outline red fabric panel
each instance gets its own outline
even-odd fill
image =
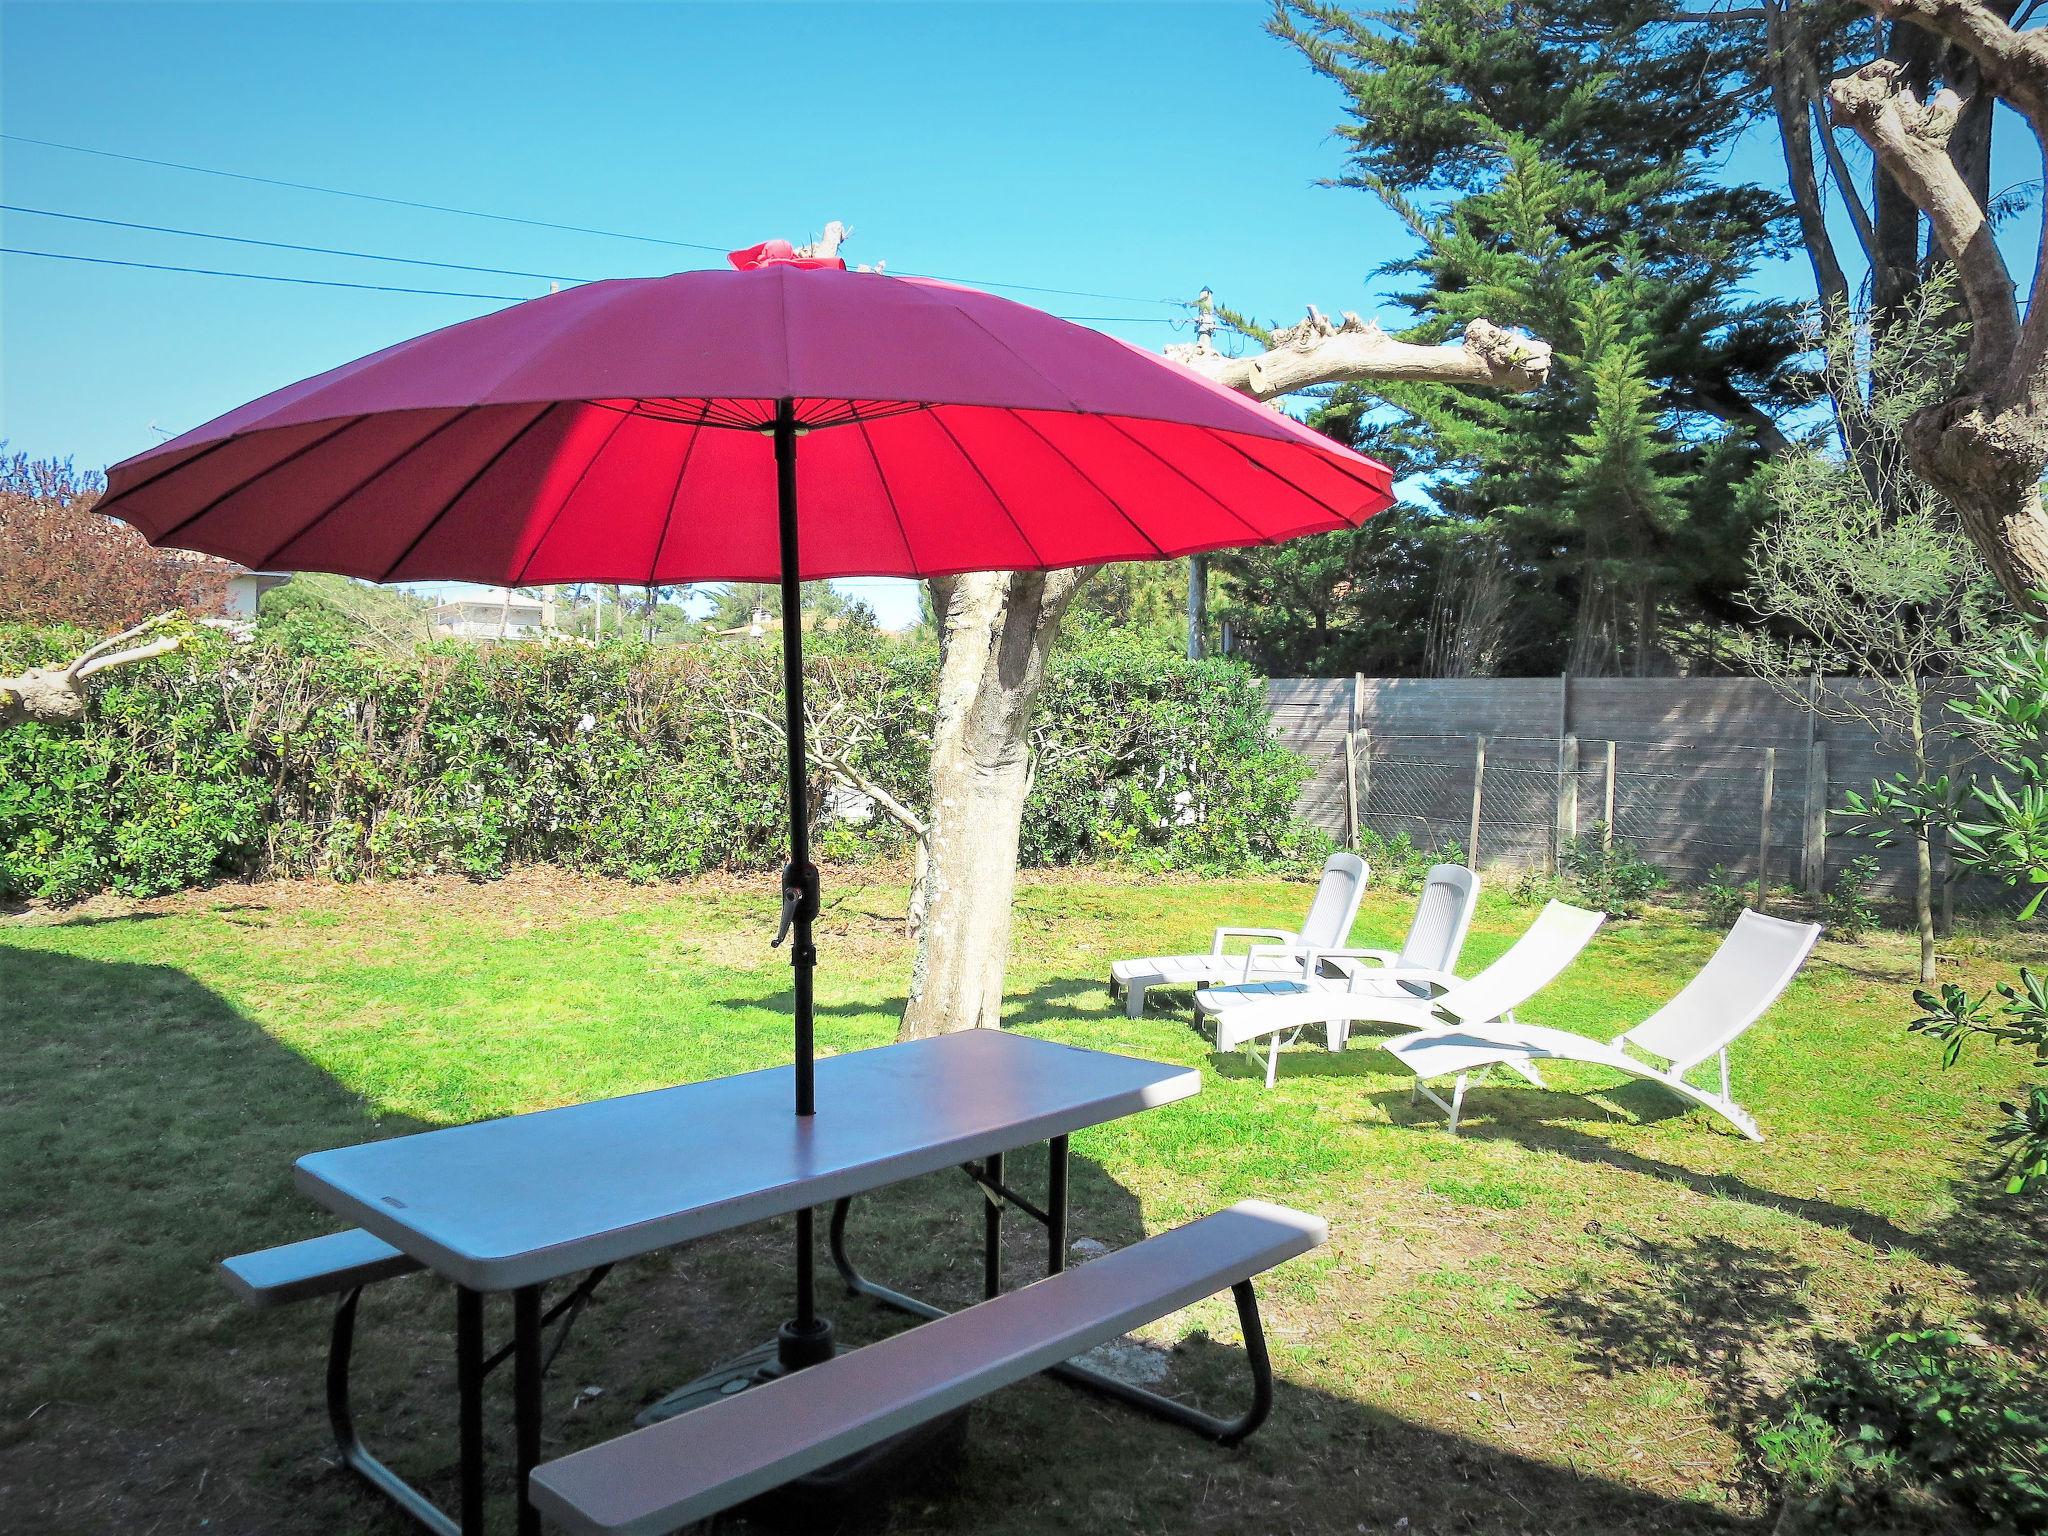
[[[314,444],[266,474],[249,479],[189,527],[186,535],[233,552],[232,557],[254,569],[335,569],[350,574],[376,575],[347,553],[362,542],[375,539],[381,531],[339,511],[349,497],[382,471],[402,461],[416,448],[464,421],[471,413],[441,411],[393,413],[356,419],[338,433],[320,432]],[[338,524],[328,549],[341,551],[340,563],[276,564],[286,546],[323,516]],[[236,441],[256,443],[309,431],[299,427]],[[407,484],[410,478],[401,472],[396,478]]]
[[[451,578],[494,582],[768,580],[778,576],[774,465],[765,423],[782,397],[811,428],[798,441],[803,577],[1045,567],[1177,555],[1350,525],[1391,500],[1387,470],[1165,359],[1026,307],[948,284],[775,263],[752,270],[590,284],[422,336],[294,385],[113,469],[103,508],[149,533],[263,567],[327,569],[385,579]]]

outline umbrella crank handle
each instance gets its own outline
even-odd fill
[[[814,921],[820,909],[820,883],[818,869],[813,863],[787,865],[783,873],[781,921],[770,947],[780,947],[787,938],[794,922],[800,919],[807,925]]]

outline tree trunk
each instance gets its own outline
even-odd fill
[[[2024,610],[2035,605],[2029,594],[2048,590],[2048,512],[2044,512],[2040,481],[2048,462],[2048,434],[2024,406],[1987,418],[1982,397],[1968,397],[1921,409],[1903,434],[1914,472],[1953,504],[1967,534],[2001,578],[2011,598]]]
[[[1067,606],[1092,570],[980,574],[929,581],[941,635],[940,679],[934,723],[927,836],[914,875],[908,918],[916,939],[910,989],[898,1036],[907,1039],[999,1024],[1022,812],[1030,781],[1029,733],[1050,649]],[[1266,400],[1318,384],[1379,379],[1423,379],[1487,389],[1526,390],[1541,385],[1551,362],[1547,343],[1474,320],[1455,346],[1418,345],[1395,340],[1353,315],[1333,324],[1312,309],[1303,323],[1274,333],[1268,351],[1228,358],[1203,340],[1168,354],[1251,398]]]
[[[1924,832],[1914,838],[1916,927],[1919,941],[1919,964],[1918,979],[1923,984],[1932,984],[1936,975],[1936,940],[1933,910],[1931,841]]]
[[[1922,828],[1914,838],[1915,908],[1916,929],[1919,943],[1919,982],[1930,985],[1935,980],[1936,948],[1933,897],[1933,875],[1931,843],[1927,829]],[[1916,692],[1910,722],[1914,781],[1925,782],[1929,771],[1923,710],[1923,694]]]
[[[2048,302],[2032,303],[2022,318],[2012,278],[1972,180],[1976,150],[1966,143],[1960,167],[1950,150],[1964,104],[1948,89],[1924,101],[1913,87],[1914,67],[1886,58],[1837,79],[1828,88],[1833,121],[1861,137],[1891,181],[1928,219],[1943,253],[1952,265],[1970,318],[1968,363],[1951,398],[1923,407],[1906,427],[1906,454],[1916,474],[1953,503],[1970,536],[2018,608],[2039,612],[2037,593],[2048,589],[2048,525],[2038,484],[2048,461]],[[2039,48],[2040,33],[2015,33],[1995,10],[1973,0],[1868,0],[1874,10],[1970,53],[1990,91],[2016,107],[2039,142],[2048,145],[2048,53]],[[2048,266],[2036,271],[2037,298],[2048,297]]]
[[[898,1037],[910,1039],[999,1024],[1009,942],[1021,819],[1029,778],[1029,727],[1042,686],[1047,655],[1068,603],[1091,571],[978,573],[929,582],[941,627],[940,673],[932,742],[928,853],[912,903],[918,934],[909,994]]]

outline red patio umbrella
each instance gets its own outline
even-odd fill
[[[517,586],[585,581],[667,584],[713,579],[779,582],[781,588],[790,825],[782,930],[794,929],[796,1113],[812,1114],[812,1001],[818,880],[808,855],[798,582],[856,575],[923,576],[1175,557],[1355,526],[1392,502],[1389,470],[1167,359],[1023,305],[941,281],[849,272],[838,259],[797,258],[784,241],[733,254],[732,269],[590,283],[412,339],[275,392],[112,468],[100,510],[133,523],[151,542],[205,551],[259,570],[322,570],[383,582],[453,579]],[[808,1222],[799,1218],[800,1324],[811,1321]]]

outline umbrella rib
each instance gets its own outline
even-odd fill
[[[632,417],[632,412],[622,412],[613,426],[584,465],[549,517],[540,537],[531,547],[515,575],[514,586],[524,586],[532,563],[540,548],[544,546],[568,504],[572,500],[598,459],[609,447],[612,441]]]
[[[270,474],[339,436],[351,427],[360,423],[362,417],[353,417],[289,454],[249,473],[195,511],[180,519],[164,530],[153,543],[176,536],[263,476]],[[223,440],[222,446],[229,442],[245,440],[233,438]]]
[[[963,446],[942,417],[935,410],[931,418],[952,444],[979,479],[1012,526],[1037,567],[1045,568],[1046,562],[1031,540],[1002,496],[998,493],[979,463]]]
[[[234,437],[226,437],[214,441],[166,468],[161,469],[112,497],[111,501],[117,503],[207,458],[227,445],[241,439]],[[94,508],[108,516],[117,515],[100,507]]]
[[[453,496],[449,497],[378,578],[380,582],[387,582],[454,506],[458,504],[503,457],[537,425],[563,402],[552,401],[543,404],[540,410],[508,438]]]
[[[942,297],[932,290],[907,284],[905,289],[930,300],[935,306],[947,308],[972,325],[1034,375],[1055,395],[1065,400],[1070,412],[1088,414],[1071,393],[1060,386],[1000,335],[991,329],[956,299]]]
[[[1113,416],[1096,417],[1180,478],[1200,495],[1223,510],[1243,527],[1260,543],[1270,542],[1269,536],[1168,459],[1133,434]]]
[[[432,428],[366,476],[357,481],[320,511],[313,519],[291,533],[269,550],[253,568],[259,570],[266,568],[287,548],[316,529],[335,511],[363,489],[443,432],[463,419],[466,413],[459,410]],[[367,418],[359,417],[354,419],[358,423]]]
[[[1212,437],[1238,455],[1255,468],[1277,480],[1288,488],[1313,501],[1354,529],[1363,525],[1365,518],[1355,518],[1321,496],[1294,481],[1241,448],[1232,439],[1231,434],[1211,431]],[[1379,494],[1388,494],[1391,503],[1391,493],[1362,480],[1358,482]],[[1323,462],[1336,463],[1332,459]]]
[[[1370,479],[1360,474],[1346,463],[1344,457],[1330,456],[1321,456],[1318,461],[1328,465],[1355,482],[1374,492],[1391,496],[1391,475],[1389,486],[1383,487],[1376,484]],[[1346,449],[1340,444],[1335,444],[1333,439],[1333,446],[1343,449],[1344,453],[1353,457],[1361,457],[1352,450]],[[1276,439],[1261,439],[1268,441],[1279,441]],[[1248,454],[1244,454],[1248,459],[1253,457]],[[1365,461],[1377,464],[1378,461]],[[1241,448],[1236,451],[1243,452]]]
[[[645,585],[651,592],[655,585],[655,577],[680,496],[680,490],[696,447],[705,428],[699,425],[693,427],[689,441],[684,449],[658,536],[652,552]]]
[[[1081,481],[1095,490],[1153,550],[1159,559],[1171,558],[1163,547],[1131,516],[1108,490],[1097,483],[1077,466],[1070,456],[1014,408],[1004,407],[1005,411],[1041,441],[1072,470]]]
[[[855,416],[853,422],[867,450],[897,527],[907,560],[914,569],[917,565],[917,556],[912,546],[897,503],[865,422]]]

